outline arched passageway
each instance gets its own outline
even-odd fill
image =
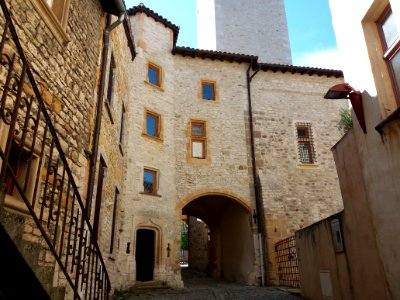
[[[256,276],[254,273],[255,267],[255,260],[253,236],[251,228],[252,217],[247,207],[228,197],[207,195],[198,198],[190,202],[182,210],[182,214],[189,216],[189,267],[193,267],[206,272],[210,275],[217,278],[223,278],[232,281],[244,283],[253,284]],[[200,218],[203,222],[199,221]]]

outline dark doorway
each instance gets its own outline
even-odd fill
[[[136,281],[149,281],[153,280],[154,259],[155,245],[155,231],[147,229],[137,229],[136,248],[136,257],[135,255],[136,263]]]

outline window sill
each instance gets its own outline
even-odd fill
[[[110,120],[111,124],[114,124],[114,120],[112,111],[110,105],[110,104],[106,98],[105,104]]]
[[[146,195],[156,197],[161,198],[162,196],[158,194],[149,193],[143,192],[139,192],[139,194],[144,195]]]
[[[164,90],[161,86],[155,85],[151,83],[146,80],[144,80],[144,83],[162,92],[164,92]]]
[[[44,1],[45,0],[31,0],[31,2],[34,8],[41,17],[50,30],[54,35],[57,41],[63,46],[67,44],[70,40],[70,39],[62,25],[61,26],[60,22],[54,14],[53,12]]]
[[[161,143],[163,143],[163,139],[159,137],[155,136],[152,136],[145,133],[142,133],[142,136],[148,139]]]
[[[396,120],[400,120],[400,107],[399,107],[387,117],[378,124],[375,128],[379,133],[380,134],[382,135],[385,127]]]
[[[312,164],[310,163],[301,163],[297,165],[297,168],[300,169],[317,169],[321,166],[317,163]]]
[[[217,99],[213,99],[211,100],[210,98],[210,100],[202,98],[199,98],[199,99],[202,103],[209,104],[218,104],[219,102],[219,100]]]
[[[16,212],[25,216],[30,216],[30,213],[28,208],[23,200],[20,200],[15,197],[11,195],[5,194],[4,208],[11,211]]]

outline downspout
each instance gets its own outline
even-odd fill
[[[92,151],[88,154],[90,162],[88,185],[87,192],[86,213],[88,218],[90,219],[93,194],[95,178],[96,169],[96,165],[98,153],[101,124],[102,116],[103,104],[104,92],[106,77],[107,60],[109,52],[110,36],[110,32],[123,22],[126,17],[126,10],[119,15],[118,20],[111,24],[111,16],[109,13],[107,16],[107,21],[106,28],[103,35],[103,42],[102,57],[100,69],[100,79],[96,112],[95,129],[94,127],[93,140]]]
[[[248,109],[250,130],[251,150],[251,154],[253,178],[254,191],[255,195],[256,207],[257,224],[260,253],[261,286],[265,286],[265,250],[264,235],[263,237],[264,229],[263,227],[264,223],[264,217],[261,195],[261,191],[260,182],[256,166],[255,151],[254,135],[253,116],[252,110],[251,89],[251,81],[260,69],[257,69],[250,77],[250,69],[253,64],[252,60],[246,72],[247,85],[248,99]]]

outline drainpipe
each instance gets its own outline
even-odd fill
[[[109,52],[110,37],[109,36],[111,31],[121,24],[126,17],[126,10],[119,15],[118,20],[111,24],[111,16],[109,13],[107,16],[107,22],[103,37],[103,42],[102,57],[100,69],[100,79],[97,104],[95,126],[93,136],[93,140],[92,151],[86,151],[87,155],[89,156],[90,162],[88,185],[87,192],[86,213],[88,218],[90,219],[95,177],[96,169],[96,165],[98,153],[100,132],[101,127],[102,113],[103,108],[104,92],[106,77],[107,60]]]
[[[263,215],[264,217],[263,209],[261,193],[261,187],[256,165],[255,152],[254,134],[253,119],[252,107],[251,94],[251,81],[254,77],[259,71],[259,67],[250,77],[250,69],[253,64],[253,60],[249,66],[246,73],[247,84],[248,100],[248,109],[250,129],[251,150],[252,170],[253,174],[254,189],[256,204],[256,209],[258,234],[260,253],[260,259],[261,267],[260,265],[261,277],[261,286],[265,286],[265,273],[264,236],[263,237],[264,229],[263,227],[264,221]]]

